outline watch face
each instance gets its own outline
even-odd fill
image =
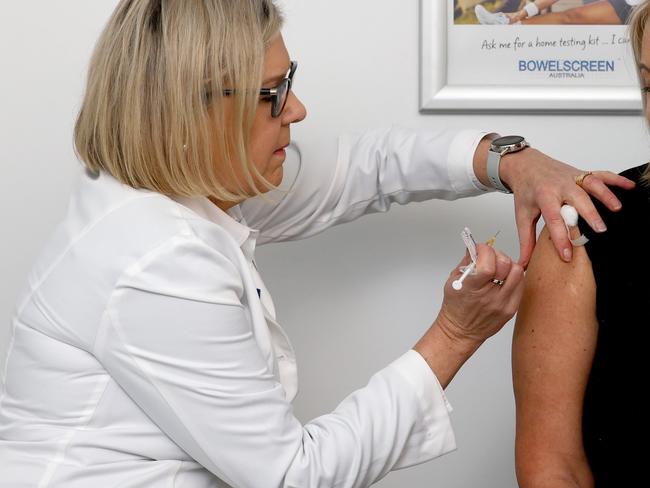
[[[523,136],[505,136],[496,139],[492,141],[492,145],[500,147],[519,144],[525,140]]]

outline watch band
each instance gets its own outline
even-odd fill
[[[499,171],[500,161],[503,154],[490,150],[489,149],[488,153],[486,169],[488,178],[496,190],[505,193],[512,193],[512,191],[504,185],[499,176]]]

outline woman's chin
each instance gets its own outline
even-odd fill
[[[283,166],[278,166],[273,172],[265,176],[266,181],[273,186],[269,189],[266,184],[258,183],[258,187],[262,193],[266,193],[273,190],[277,187],[282,183],[283,175]]]
[[[272,174],[269,178],[269,182],[271,182],[274,186],[278,186],[282,183],[283,175],[283,167],[279,166]]]

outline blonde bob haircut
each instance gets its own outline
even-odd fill
[[[249,152],[249,135],[259,100],[265,51],[270,41],[281,29],[283,17],[272,0],[121,0],[97,42],[90,64],[86,90],[75,128],[75,149],[80,159],[91,172],[105,171],[129,186],[177,196],[209,196],[224,201],[239,201],[247,197],[246,185],[257,194],[262,192],[254,182],[273,188],[252,163]],[[232,110],[225,114],[223,93],[225,88],[232,89]],[[235,165],[240,165],[245,185],[236,176]]]
[[[650,19],[650,1],[646,0],[637,6],[634,11],[629,20],[630,38],[635,59],[637,66],[641,63],[643,38],[647,24]],[[648,166],[642,178],[646,184],[650,183],[650,166]],[[644,112],[647,108],[647,97],[643,93],[642,98]],[[643,86],[643,81],[640,75],[640,69],[638,72],[641,86]]]

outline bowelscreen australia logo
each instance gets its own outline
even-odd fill
[[[548,78],[571,78],[582,79],[589,75],[593,75],[599,73],[613,73],[616,69],[616,64],[615,60],[598,59],[518,59],[518,71],[522,73],[537,73],[546,74]]]

